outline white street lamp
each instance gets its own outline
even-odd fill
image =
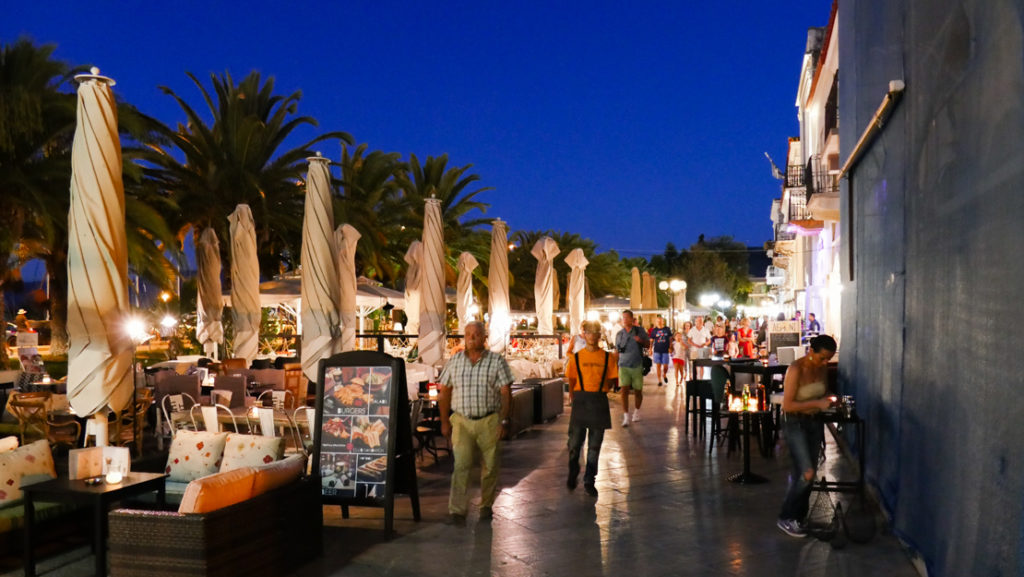
[[[670,293],[669,316],[670,322],[670,326],[673,332],[675,331],[676,321],[675,310],[676,298],[681,292],[685,295],[685,291],[687,287],[687,283],[683,280],[678,279],[662,280],[658,286],[662,290]],[[685,296],[684,297],[684,309],[685,307]]]

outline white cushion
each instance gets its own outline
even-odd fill
[[[23,495],[21,490],[23,486],[57,477],[50,447],[46,440],[40,440],[13,450],[0,453],[0,507],[16,504],[21,500]]]
[[[220,467],[220,471],[227,471],[239,468],[260,466],[278,460],[282,458],[284,449],[284,439],[280,437],[269,437],[230,433],[227,437],[223,458]]]
[[[13,435],[0,439],[0,452],[4,452],[13,450],[19,447],[19,440],[17,436]]]
[[[175,434],[170,449],[165,472],[169,475],[168,480],[188,482],[219,471],[228,434],[203,431],[193,431],[181,430]]]

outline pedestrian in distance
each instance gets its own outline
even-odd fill
[[[656,370],[657,381],[659,387],[668,383],[668,368],[671,362],[670,357],[671,344],[673,335],[672,330],[665,326],[667,321],[659,315],[656,320],[656,326],[650,331],[649,336],[651,342],[652,356],[653,364]]]
[[[626,310],[621,314],[622,330],[616,335],[615,344],[619,356],[618,361],[619,383],[621,392],[623,413],[622,426],[627,428],[631,422],[640,421],[639,411],[643,401],[643,361],[644,351],[650,344],[648,333],[634,323],[634,317],[632,311]],[[635,410],[630,415],[629,400],[631,389],[635,398]]]
[[[675,333],[672,344],[672,362],[674,369],[674,377],[677,386],[681,385],[686,379],[686,373],[689,359],[688,356],[687,341],[684,336],[685,332],[688,330],[687,325],[690,323],[684,323],[683,329],[679,332]]]
[[[464,331],[465,349],[451,358],[442,371],[439,381],[442,386],[439,398],[442,434],[449,440],[454,459],[449,505],[449,523],[461,526],[465,524],[469,501],[468,492],[469,475],[474,463],[474,455],[478,450],[481,455],[481,497],[479,514],[481,520],[490,520],[493,516],[492,507],[497,495],[500,449],[500,440],[508,437],[510,420],[512,372],[504,357],[486,349],[486,332],[483,322],[468,323]]]
[[[570,416],[568,445],[569,455],[569,471],[566,485],[570,491],[576,488],[580,471],[580,457],[584,441],[588,442],[584,475],[584,488],[587,494],[593,497],[597,497],[595,482],[598,471],[598,463],[605,430],[612,427],[607,392],[612,389],[613,381],[617,376],[617,355],[601,349],[598,345],[601,338],[601,328],[599,322],[584,322],[585,348],[570,356],[565,375],[572,395],[572,407]]]

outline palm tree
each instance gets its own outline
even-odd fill
[[[335,219],[337,224],[348,223],[355,227],[361,235],[357,250],[357,270],[359,274],[392,284],[397,280],[400,270],[404,264],[404,250],[412,239],[410,234],[403,228],[404,214],[409,211],[407,199],[400,197],[395,176],[406,169],[400,158],[400,153],[386,153],[379,151],[366,152],[368,145],[363,143],[350,152],[348,146],[342,147],[341,178],[342,197],[334,199]]]
[[[453,250],[462,248],[460,242],[472,229],[491,222],[483,217],[467,219],[467,215],[476,209],[485,214],[490,205],[473,199],[478,195],[494,188],[486,187],[469,190],[470,185],[481,178],[475,174],[467,174],[472,165],[451,168],[447,167],[448,158],[447,153],[437,157],[429,156],[422,165],[414,154],[410,154],[408,171],[398,175],[398,182],[411,211],[406,216],[405,226],[413,232],[422,231],[425,201],[433,196],[441,201],[442,218],[445,234],[445,245]]]
[[[327,132],[291,149],[282,150],[283,143],[302,125],[318,126],[316,120],[308,116],[295,116],[302,93],[297,91],[287,96],[274,95],[274,78],[263,81],[255,70],[237,84],[229,74],[211,75],[212,93],[192,74],[187,74],[201,93],[211,120],[207,121],[184,99],[165,86],[161,89],[176,100],[187,118],[174,130],[162,129],[172,148],[155,147],[146,157],[154,166],[146,171],[180,208],[170,221],[182,243],[190,229],[194,235],[211,226],[222,240],[228,238],[228,216],[240,202],[249,204],[255,219],[261,273],[269,277],[279,272],[282,263],[296,264],[300,244],[304,197],[303,179],[307,168],[306,158],[314,155],[313,145],[330,140],[352,143],[352,138],[344,132]],[[230,243],[222,242],[221,246],[226,255]]]
[[[5,318],[3,293],[19,276],[19,268],[31,254],[22,243],[25,230],[36,214],[45,214],[48,209],[47,192],[61,187],[66,195],[70,178],[70,163],[67,154],[75,123],[76,102],[70,80],[78,70],[52,58],[55,47],[51,45],[37,47],[27,40],[20,40],[13,44],[4,46],[0,53],[0,203],[0,257],[0,319]],[[6,366],[7,356],[5,347],[0,346],[0,363]]]

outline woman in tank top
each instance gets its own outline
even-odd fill
[[[808,511],[810,494],[815,475],[819,452],[823,439],[823,424],[814,418],[814,414],[829,408],[834,400],[827,396],[827,363],[834,356],[837,349],[836,341],[828,335],[821,335],[811,340],[809,352],[789,366],[785,376],[783,402],[785,439],[791,456],[792,466],[789,487],[777,523],[780,529],[793,537],[806,537],[804,521]]]

